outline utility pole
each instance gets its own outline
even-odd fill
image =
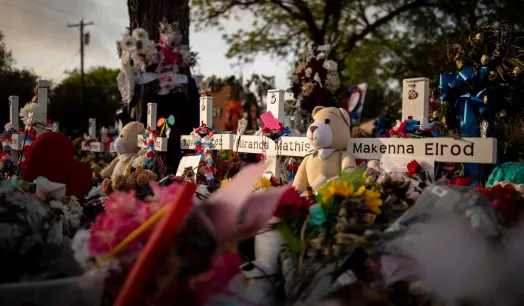
[[[82,117],[85,116],[84,111],[84,93],[85,89],[84,74],[84,46],[89,44],[89,37],[90,39],[89,33],[84,33],[84,27],[95,24],[92,22],[84,22],[83,17],[80,22],[81,23],[75,24],[68,24],[68,28],[79,27],[80,31],[80,61],[81,83],[81,98],[80,96],[81,104],[81,111]],[[84,119],[86,118],[81,118]]]

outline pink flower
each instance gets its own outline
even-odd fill
[[[377,183],[382,184],[386,181],[386,179],[385,175],[381,175],[377,180]]]
[[[409,193],[407,194],[407,198],[412,200],[414,201],[418,200],[419,196],[420,198],[420,193],[417,192],[417,191],[413,191],[415,192]]]
[[[89,250],[92,254],[100,256],[108,253],[129,235],[134,231],[149,217],[150,209],[149,205],[134,197],[134,193],[115,192],[110,196],[106,202],[106,210],[101,214],[97,218],[91,229],[91,235],[89,241]],[[123,255],[138,251],[147,240],[149,234],[140,237],[128,246]]]
[[[402,177],[400,177],[394,170],[391,174],[391,180],[394,182],[402,181]]]

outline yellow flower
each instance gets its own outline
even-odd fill
[[[221,181],[221,187],[223,187],[229,183],[230,181],[230,179],[225,179]]]
[[[365,186],[361,186],[357,191],[352,184],[347,181],[333,180],[326,186],[319,191],[324,195],[321,201],[324,205],[331,198],[335,196],[340,196],[345,198],[353,196],[361,196],[366,190]]]
[[[370,190],[366,190],[364,194],[364,198],[367,208],[372,212],[376,214],[381,214],[381,211],[379,207],[382,206],[383,202],[380,198],[380,193],[375,191]]]
[[[271,182],[268,178],[264,177],[256,183],[254,187],[255,190],[262,189],[266,189],[271,187]]]

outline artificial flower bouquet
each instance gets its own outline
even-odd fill
[[[316,50],[310,52],[297,64],[294,75],[292,80],[291,89],[296,102],[292,107],[292,112],[295,113],[307,122],[314,108],[319,105],[327,107],[338,107],[338,102],[334,96],[339,88],[341,83],[338,72],[338,65],[335,61],[327,59],[327,55],[328,50]]]
[[[168,94],[177,86],[187,83],[187,76],[178,73],[192,66],[196,63],[196,53],[190,51],[188,45],[182,44],[182,36],[176,24],[170,24],[166,21],[159,24],[160,39],[156,42],[150,39],[148,34],[144,29],[138,28],[131,31],[130,35],[125,35],[120,43],[122,64],[121,72],[116,79],[124,101],[129,102],[133,97],[135,84],[145,84],[157,80],[159,81],[159,89],[158,94],[163,95]]]
[[[82,220],[83,208],[79,201],[74,196],[57,199],[51,190],[47,192],[39,188],[39,193],[35,194],[28,190],[35,191],[35,185],[51,185],[46,183],[43,178],[39,178],[39,182],[31,183],[25,183],[14,181],[6,181],[0,187],[0,268],[2,272],[0,278],[0,300],[7,305],[21,305],[25,304],[38,305],[83,305],[96,306],[100,304],[101,290],[100,283],[102,279],[100,273],[83,274],[82,270],[74,258],[71,248],[71,238],[80,227]]]
[[[475,187],[475,190],[483,194],[485,198],[489,200],[492,206],[500,215],[502,220],[501,222],[504,227],[519,227],[522,221],[521,216],[524,206],[524,190],[521,186],[513,184],[509,182],[497,182],[491,187],[484,188],[480,186]]]
[[[198,186],[185,182],[181,184],[173,183],[165,187],[152,183],[154,196],[147,197],[143,200],[136,198],[134,194],[117,192],[110,195],[105,204],[105,211],[99,215],[89,231],[79,231],[74,239],[75,256],[86,270],[95,270],[102,266],[110,269],[110,275],[106,280],[105,295],[117,305],[129,305],[130,299],[137,305],[149,302],[158,305],[175,301],[184,295],[188,304],[201,305],[205,299],[217,294],[227,292],[227,285],[232,276],[239,273],[240,258],[229,247],[253,235],[265,226],[282,195],[288,190],[289,186],[278,187],[264,192],[253,193],[253,187],[262,174],[265,165],[259,164],[247,168],[219,190],[203,201],[194,196]]]

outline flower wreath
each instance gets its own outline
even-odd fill
[[[205,163],[204,168],[204,173],[206,180],[207,184],[214,184],[214,164],[212,152],[213,144],[213,139],[214,131],[211,127],[210,129],[204,122],[200,127],[194,130],[191,134],[195,142],[195,155],[202,155]]]

